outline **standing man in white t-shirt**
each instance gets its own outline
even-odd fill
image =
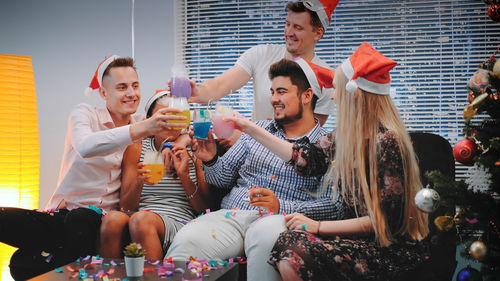
[[[314,0],[310,1],[299,1],[287,4],[286,9],[288,13],[284,30],[285,44],[281,45],[274,45],[268,44],[254,46],[241,55],[235,65],[217,77],[206,81],[199,85],[193,85],[193,95],[190,102],[206,103],[210,100],[217,100],[242,87],[253,78],[254,94],[254,100],[252,117],[253,121],[273,118],[273,108],[269,102],[271,82],[267,76],[270,65],[284,58],[292,59],[299,56],[323,67],[329,67],[325,62],[315,55],[314,50],[316,44],[322,37],[331,20],[331,15],[340,0]],[[321,125],[325,124],[329,113],[334,110],[334,104],[329,98],[330,94],[324,94],[318,99],[314,113],[315,117],[319,120]],[[221,145],[228,147],[232,146],[242,133],[238,131],[230,139],[222,140]]]

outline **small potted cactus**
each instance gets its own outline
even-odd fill
[[[144,259],[145,251],[140,244],[133,242],[126,246],[123,252],[125,256],[125,261],[126,273],[128,277],[139,277],[143,275],[145,257]]]

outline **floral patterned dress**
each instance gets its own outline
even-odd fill
[[[387,247],[382,247],[377,244],[373,235],[369,237],[320,237],[304,231],[286,231],[280,235],[272,251],[269,263],[274,265],[281,260],[286,260],[290,264],[303,280],[398,280],[404,274],[416,268],[429,258],[427,240],[417,242],[408,237],[393,235],[392,244]],[[382,209],[386,216],[391,233],[397,233],[403,222],[404,210],[404,197],[402,160],[393,131],[382,129],[378,136],[379,144],[377,154],[378,168],[378,183],[381,187]],[[322,138],[317,144],[301,145],[294,145],[294,153],[289,164],[294,166],[299,174],[315,175],[326,172],[327,165],[333,158],[335,145],[333,132]],[[346,219],[356,217],[354,211],[354,202],[346,202]],[[358,211],[361,217],[367,215],[366,210],[363,206],[358,206]]]

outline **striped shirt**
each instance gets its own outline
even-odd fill
[[[232,189],[223,199],[220,208],[227,209],[235,208],[247,210],[258,210],[259,206],[255,208],[242,200],[248,196],[247,192],[252,186],[257,185],[271,189],[279,200],[280,208],[279,212],[291,213],[298,212],[316,220],[339,219],[343,216],[343,205],[338,195],[333,201],[331,189],[324,193],[320,193],[322,176],[313,176],[309,177],[299,176],[293,168],[247,134],[243,134],[237,142],[221,157],[210,167],[203,165],[206,181],[216,187],[221,188]],[[286,138],[284,131],[280,128],[274,120],[257,121],[257,124],[276,136],[289,142],[306,143],[315,142],[322,136],[326,134],[326,130],[320,127],[318,121],[315,127],[304,136],[291,139]]]
[[[186,197],[185,191],[179,178],[171,174],[165,173],[164,177],[155,185],[148,185],[144,184],[139,205],[139,210],[146,210],[146,209],[159,214],[166,214],[171,218],[180,222],[184,221],[188,221],[194,218],[196,214],[194,210]],[[142,163],[145,151],[157,151],[154,145],[154,137],[148,137],[142,141],[142,148],[140,160]],[[197,184],[196,173],[194,162],[190,160],[189,165],[189,171],[190,177],[195,184]],[[191,153],[189,147],[187,152]]]

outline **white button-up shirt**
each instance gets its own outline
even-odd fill
[[[107,109],[102,109],[83,103],[76,106],[70,114],[66,138],[57,187],[46,208],[52,209],[86,207],[93,205],[105,210],[117,209],[119,200],[119,191],[121,184],[121,164],[125,148],[132,143],[129,130],[130,125],[116,127]],[[132,115],[131,124],[143,119],[143,115]]]

